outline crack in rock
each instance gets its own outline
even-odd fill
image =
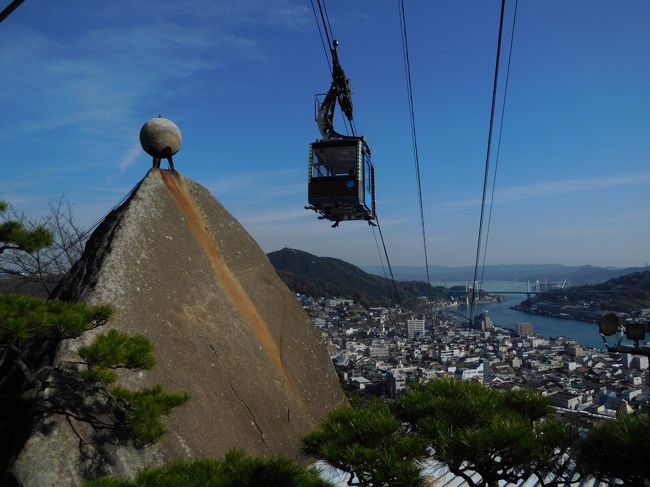
[[[245,408],[248,412],[252,421],[252,422],[258,431],[262,442],[269,453],[271,453],[271,449],[267,444],[262,430],[257,422],[253,413],[249,406],[246,403],[240,396],[234,387],[227,372],[224,369],[224,373],[229,386],[233,394],[236,398]],[[218,359],[218,355],[212,343],[208,340],[209,345],[213,352]]]

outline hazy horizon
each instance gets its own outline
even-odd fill
[[[632,268],[636,268],[648,270],[648,265],[634,266],[616,266],[583,264],[564,264],[553,262],[545,263],[494,263],[486,264],[485,268],[496,267],[517,267],[515,266],[528,267],[559,266],[564,267],[593,267],[611,270],[622,270]],[[319,255],[307,252],[318,257],[325,257],[338,258],[363,269],[366,270],[376,267],[378,271],[382,265],[379,261],[372,263],[357,263],[341,257],[337,257],[329,255]],[[433,269],[436,267],[454,269],[474,268],[474,264],[457,265],[430,264],[428,268]],[[408,265],[394,264],[391,259],[391,264],[394,269],[410,269],[425,272],[425,265]],[[278,252],[286,248],[280,249],[268,251],[267,253]],[[302,249],[295,249],[286,247],[287,249],[305,251]],[[386,266],[384,261],[383,266]]]

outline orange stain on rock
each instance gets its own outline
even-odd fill
[[[191,229],[209,261],[212,269],[225,290],[231,301],[246,320],[268,356],[287,382],[291,384],[290,379],[283,365],[279,348],[271,334],[268,325],[255,306],[246,292],[227,265],[220,253],[214,240],[208,231],[206,222],[187,191],[178,173],[161,170],[159,172],[168,191],[176,201]]]

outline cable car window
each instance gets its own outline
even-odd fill
[[[314,148],[314,155],[312,171],[312,177],[344,176],[356,174],[357,156],[356,144],[354,145],[342,145],[331,147],[322,147]]]

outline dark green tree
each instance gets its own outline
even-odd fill
[[[194,460],[173,463],[160,468],[147,468],[140,472],[134,480],[110,477],[103,477],[86,483],[85,487],[249,487],[273,486],[292,487],[333,487],[332,484],[321,479],[316,471],[297,464],[283,457],[259,458],[248,456],[241,451],[232,450],[221,460]]]
[[[86,417],[97,429],[113,429],[118,437],[123,435],[139,447],[156,442],[166,432],[160,418],[190,399],[187,393],[167,393],[159,383],[153,387],[134,391],[114,385],[117,379],[117,369],[128,369],[132,371],[148,370],[154,367],[153,347],[147,338],[139,335],[133,336],[114,330],[97,336],[89,346],[80,348],[79,354],[87,369],[82,371],[81,375],[88,383],[85,388],[86,392],[90,389],[106,400],[98,403],[104,407],[94,408],[93,412],[85,411]],[[69,410],[64,409],[61,414],[69,414]],[[78,393],[84,389],[79,387]]]
[[[424,446],[417,436],[404,434],[401,421],[392,414],[388,405],[377,400],[366,406],[347,406],[337,410],[326,417],[318,428],[303,439],[303,451],[307,454],[323,460],[333,466],[350,474],[348,485],[354,485],[378,487],[391,486],[416,487],[423,484],[418,460],[424,457]]]
[[[623,485],[634,486],[650,486],[650,415],[646,414],[624,414],[614,420],[598,425],[592,429],[580,444],[578,455],[578,468],[585,474],[592,475],[601,480],[611,484],[622,481]]]
[[[0,225],[0,254],[7,251],[16,250],[31,253],[51,245],[55,239],[52,234],[44,225],[37,225],[32,228],[28,228],[24,223],[16,219],[8,218],[4,218]],[[4,217],[9,207],[7,202],[0,200],[0,216]]]
[[[9,274],[28,282],[38,284],[48,295],[62,274],[66,273],[82,254],[86,239],[86,232],[74,219],[72,205],[63,198],[50,201],[47,214],[36,220],[30,218],[10,206],[6,202],[0,201],[0,274]]]
[[[107,324],[112,314],[111,307],[103,305],[92,306],[84,303],[72,303],[27,296],[0,294],[0,439],[0,479],[12,453],[17,452],[31,431],[32,421],[42,413],[54,413],[89,423],[96,431],[109,432],[114,441],[132,441],[137,447],[156,441],[164,432],[160,417],[188,400],[189,395],[168,393],[158,385],[137,392],[114,386],[118,369],[145,370],[154,367],[153,347],[145,337],[128,335],[114,330],[98,335],[90,345],[80,348],[80,362],[64,362],[56,367],[52,366],[57,347],[62,339],[75,338],[87,331]],[[44,227],[26,228],[20,221],[5,219],[0,225],[0,253],[7,251],[33,253],[52,243],[52,234]],[[0,201],[0,212],[4,212],[8,205]]]
[[[477,382],[442,379],[425,384],[416,384],[396,401],[394,408],[395,415],[408,426],[408,433],[422,436],[436,459],[446,464],[453,473],[462,477],[470,486],[496,486],[501,481],[515,483],[536,473],[542,483],[549,472],[561,475],[564,462],[563,453],[568,451],[575,440],[575,434],[571,427],[556,423],[551,416],[548,400],[529,390],[516,390],[503,392],[488,388]],[[549,483],[565,483],[566,479],[560,477]],[[480,474],[480,480],[475,480],[472,476],[474,472]]]
[[[515,483],[536,474],[542,485],[567,485],[574,474],[568,461],[577,440],[576,431],[569,425],[560,423],[552,417],[548,400],[529,390],[503,392],[488,388],[479,383],[446,379],[441,379],[425,384],[412,383],[409,391],[390,404],[378,402],[339,409],[325,418],[319,428],[303,439],[305,453],[315,456],[350,474],[350,485],[375,486],[412,486],[421,484],[423,460],[431,456],[448,466],[451,472],[461,477],[471,486],[497,486],[500,480]]]

